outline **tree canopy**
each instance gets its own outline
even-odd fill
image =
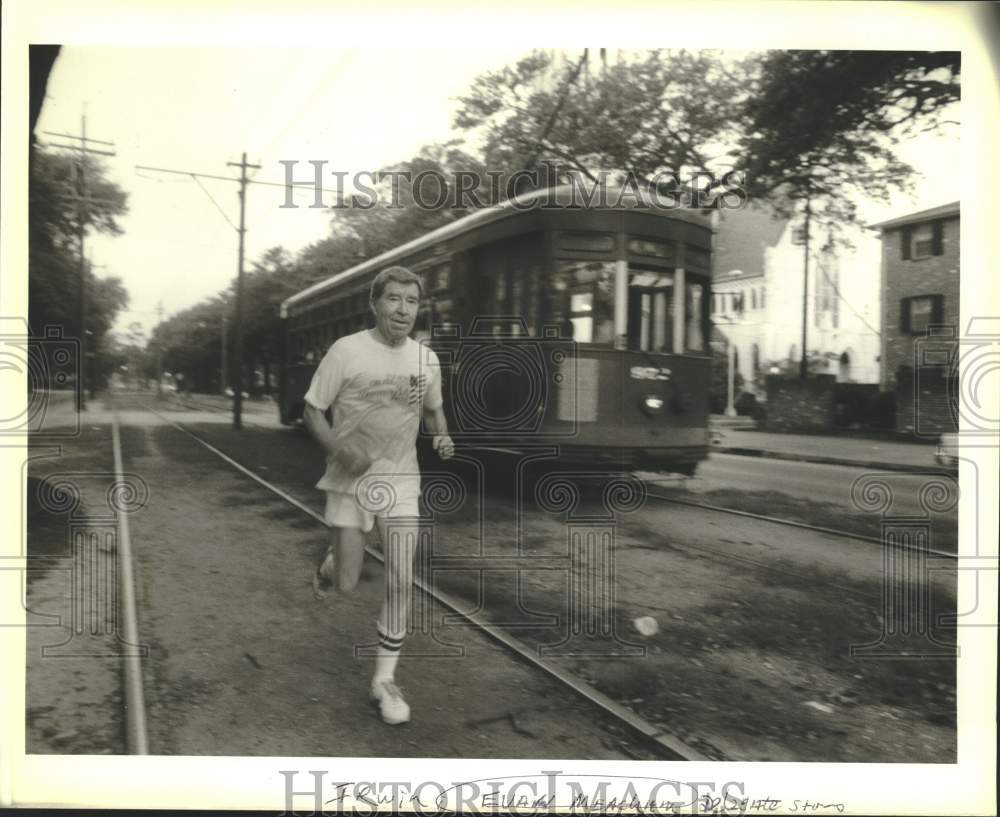
[[[294,292],[465,215],[474,202],[491,203],[494,192],[477,185],[463,203],[439,185],[454,185],[461,171],[483,181],[489,173],[511,174],[556,166],[567,172],[595,178],[601,173],[647,181],[670,171],[682,182],[700,172],[720,178],[728,171],[739,171],[748,194],[788,216],[808,197],[815,218],[826,225],[825,233],[856,218],[853,197],[883,198],[909,182],[913,170],[894,155],[898,139],[923,128],[941,126],[960,96],[960,54],[947,52],[779,51],[731,55],[715,51],[658,50],[595,56],[588,49],[574,55],[538,49],[513,64],[478,76],[459,100],[454,122],[456,140],[425,147],[410,159],[384,167],[378,188],[380,203],[369,207],[361,199],[332,213],[329,234],[293,256],[277,246],[252,263],[246,278],[244,354],[248,370],[278,363],[279,303]],[[232,287],[201,307],[185,311],[157,330],[154,341],[178,349],[170,365],[217,372],[222,318],[233,307]],[[439,198],[443,206],[425,206]],[[548,172],[540,183],[553,181]]]
[[[513,66],[479,76],[461,102],[453,123],[471,139],[481,141],[486,166],[506,170],[534,167],[540,161],[561,165],[591,177],[600,170],[649,178],[660,169],[686,174],[732,165],[725,146],[737,137],[733,104],[744,96],[740,73],[710,53],[681,50],[629,55],[594,69],[588,57],[560,67],[549,52],[536,51]]]
[[[639,54],[624,54],[595,68],[584,53],[583,64],[564,63],[560,73],[551,53],[538,50],[512,66],[480,75],[460,102],[454,125],[472,141],[481,143],[487,166],[504,168],[543,159],[592,177],[601,170],[648,180],[658,172],[674,171],[682,181],[701,171],[721,176],[728,170],[743,171],[747,192],[787,212],[796,200],[810,195],[833,218],[850,221],[856,216],[848,199],[855,193],[884,198],[891,189],[906,187],[913,169],[896,158],[892,148],[901,136],[943,123],[942,113],[959,100],[960,56],[957,52],[785,51],[746,54],[734,60],[718,52],[657,50]]]
[[[80,160],[33,147],[29,187],[29,322],[33,335],[42,335],[47,327],[59,327],[65,337],[82,337],[79,322],[80,264],[78,244],[82,216],[82,228],[118,236],[122,231],[119,220],[127,211],[127,196],[121,188],[107,179],[101,165],[87,157],[83,162],[88,200],[87,207],[82,211],[78,204],[81,191]],[[89,262],[85,262],[84,276],[87,300],[86,329],[90,350],[100,354],[103,340],[120,310],[128,304],[128,295],[120,277],[97,278]],[[108,368],[99,364],[95,371],[102,372]]]
[[[750,194],[774,200],[781,207],[784,192],[794,198],[809,196],[826,201],[832,216],[850,220],[855,216],[847,201],[852,195],[885,199],[890,189],[907,187],[913,174],[912,168],[898,160],[892,150],[902,136],[942,124],[943,113],[959,100],[960,54],[952,52],[828,51],[771,51],[753,65],[748,84],[750,91],[742,107],[743,133],[739,141],[739,169],[745,170]]]

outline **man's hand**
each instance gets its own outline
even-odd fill
[[[454,443],[448,434],[434,435],[432,444],[434,449],[442,459],[450,459],[454,454]]]
[[[360,475],[369,469],[372,463],[363,445],[353,439],[338,441],[333,451],[334,462],[349,476],[355,477]]]

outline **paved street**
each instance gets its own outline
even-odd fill
[[[934,459],[935,446],[929,443],[888,440],[878,440],[832,435],[791,434],[732,428],[721,429],[720,447],[727,449],[743,449],[759,451],[806,460],[838,460],[859,463],[884,463],[902,467],[937,469]]]
[[[759,491],[779,492],[787,496],[836,505],[851,513],[862,512],[852,500],[851,489],[856,480],[879,473],[893,490],[893,513],[916,516],[925,514],[919,503],[919,489],[928,481],[928,476],[905,473],[887,473],[876,468],[862,468],[806,462],[798,462],[713,453],[708,461],[700,466],[695,477],[682,483],[689,492],[704,493],[718,490]]]

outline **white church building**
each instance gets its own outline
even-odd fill
[[[716,338],[734,344],[736,370],[743,376],[743,389],[764,398],[763,379],[769,373],[798,373],[802,344],[804,257],[804,219],[800,216],[790,219],[778,217],[762,204],[735,210],[716,211],[711,314]],[[806,304],[806,345],[812,374],[834,374],[839,382],[879,383],[880,321],[880,245],[877,237],[857,228],[847,233],[854,248],[827,248],[827,238],[813,222],[810,232],[810,255]]]

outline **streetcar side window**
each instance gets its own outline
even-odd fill
[[[449,262],[445,262],[437,267],[435,271],[435,289],[440,290],[446,290],[450,288],[450,278],[451,266]]]
[[[510,269],[510,293],[509,310],[510,314],[517,316],[524,316],[523,281],[519,270]],[[521,329],[521,323],[515,320],[511,325],[511,330],[514,335],[519,334]]]
[[[556,317],[567,322],[572,329],[572,339],[578,343],[612,344],[614,340],[614,292],[615,262],[558,261],[554,277],[555,291],[549,299],[549,321]]]
[[[705,289],[702,283],[695,281],[687,281],[686,286],[685,315],[685,326],[686,330],[685,343],[685,351],[705,351],[705,333],[704,329],[706,322],[704,293]]]
[[[579,343],[593,343],[593,292],[584,290],[571,293],[570,298],[569,320],[573,328],[573,339]]]
[[[509,313],[520,319],[512,322],[510,328],[514,335],[519,335],[525,329],[529,335],[534,335],[538,314],[538,310],[535,303],[537,294],[537,283],[540,267],[536,264],[528,264],[515,253],[510,258],[510,306]]]
[[[417,340],[429,339],[431,335],[432,312],[430,303],[425,300],[419,308],[414,327],[413,337]]]

